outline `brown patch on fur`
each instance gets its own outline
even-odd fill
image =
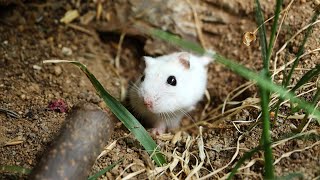
[[[187,53],[183,53],[177,58],[179,58],[179,62],[187,69],[190,69],[189,54]]]

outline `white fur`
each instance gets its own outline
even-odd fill
[[[197,102],[201,100],[205,92],[207,81],[207,74],[206,65],[212,61],[211,58],[205,57],[200,57],[187,53],[187,59],[190,63],[190,67],[189,69],[182,65],[179,59],[180,55],[186,55],[185,52],[179,52],[154,58],[150,57],[145,57],[146,67],[144,73],[145,77],[142,83],[140,79],[129,89],[129,97],[130,103],[134,110],[141,116],[151,122],[156,130],[155,132],[161,134],[167,128],[175,128],[179,126],[181,118],[188,112],[193,109]],[[175,76],[178,84],[174,86],[167,84],[167,78],[170,76]],[[143,103],[143,98],[147,98],[152,101],[153,107],[150,111]]]

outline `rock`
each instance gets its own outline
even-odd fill
[[[24,100],[26,99],[26,95],[25,94],[21,94],[20,97],[23,101]]]
[[[62,53],[67,56],[71,56],[72,54],[72,50],[70,48],[66,47],[62,47]]]
[[[33,69],[36,70],[41,70],[43,68],[41,66],[37,65],[33,65]]]
[[[102,101],[98,103],[98,106],[103,109],[107,108],[107,107],[104,101]]]
[[[28,87],[27,88],[28,90],[34,93],[39,93],[40,92],[40,88],[38,84],[34,83],[30,83],[32,84]]]
[[[59,66],[55,66],[54,69],[54,73],[56,76],[60,76],[62,73],[62,68]]]

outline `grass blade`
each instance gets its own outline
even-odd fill
[[[283,2],[283,0],[277,0],[276,4],[274,20],[271,30],[271,33],[267,53],[266,57],[267,55],[268,65],[268,70],[269,68],[269,61],[270,61],[273,50],[273,45],[275,40],[276,32],[277,29],[279,16],[281,11],[281,7]]]
[[[299,132],[303,130],[303,129],[307,123],[308,122],[307,120],[309,116],[309,113],[306,113],[304,117],[298,127],[298,130]],[[317,90],[314,96],[313,95],[312,103],[313,105],[317,105],[316,104],[320,97],[320,87],[317,87]],[[318,120],[318,124],[320,124],[319,122]]]
[[[320,111],[318,110],[313,110],[315,109],[314,105],[311,104],[307,102],[296,97],[296,95],[284,88],[275,84],[268,79],[268,78],[260,76],[256,73],[239,64],[232,61],[224,57],[219,55],[215,55],[216,61],[224,65],[233,71],[245,78],[256,82],[260,87],[265,89],[271,92],[275,92],[275,93],[279,94],[280,98],[285,99],[289,99],[292,103],[296,103],[299,108],[303,109],[307,112],[311,114],[314,114],[318,121],[320,122]]]
[[[286,79],[282,80],[285,81],[282,83],[285,88],[289,85],[292,75],[294,70],[298,64],[300,58],[304,51],[304,47],[306,42],[308,38],[311,33],[313,26],[309,26],[306,31],[304,35],[303,41],[299,47],[298,52],[291,68],[287,76],[286,75]],[[275,107],[275,114],[274,119],[276,119],[277,118],[280,106],[280,105],[283,101],[284,100],[280,98],[277,103],[274,107]],[[318,10],[317,9],[314,13],[312,18],[310,22],[312,24],[316,21],[319,15],[320,11]]]
[[[256,0],[256,11],[255,9],[256,15],[256,19],[258,26],[259,27],[260,27],[258,32],[259,32],[261,50],[263,62],[263,65],[264,69],[267,69],[267,74],[269,70],[269,62],[267,58],[267,52],[268,50],[266,36],[266,32],[263,15],[262,13],[261,6],[259,0]]]
[[[264,150],[265,170],[265,179],[274,179],[274,173],[273,158],[272,149],[270,145],[272,140],[271,141],[270,128],[271,130],[270,122],[269,107],[270,95],[269,91],[259,86],[260,92],[261,103],[262,115],[262,128],[263,126],[262,136],[260,142],[263,146]],[[277,26],[279,16],[282,2],[282,0],[277,0],[275,14],[274,22],[272,26],[272,31],[270,37],[269,47],[267,47],[266,34],[265,26],[264,21],[263,14],[259,0],[256,0],[256,15],[257,23],[260,28],[259,29],[260,43],[263,62],[263,69],[260,75],[271,81],[270,77],[269,68],[269,62],[271,57]]]
[[[195,43],[182,39],[179,37],[175,35],[170,34],[164,31],[158,29],[155,29],[151,30],[153,35],[155,35],[159,38],[164,40],[168,42],[176,45],[180,47],[185,47],[183,48],[188,49],[193,50],[193,51],[198,53],[199,54],[205,54],[206,52],[199,44]]]
[[[166,34],[165,39],[161,36],[157,35],[160,30],[151,30],[149,33],[153,36],[164,40],[165,41],[170,42],[175,45],[179,45],[183,48],[187,50],[194,51],[195,53],[202,54],[205,52],[213,58],[217,62],[224,65],[225,66],[236,73],[243,77],[247,79],[255,82],[260,86],[263,88],[268,90],[268,91],[277,93],[280,97],[284,99],[288,99],[293,103],[297,103],[300,108],[305,110],[307,112],[314,115],[318,121],[319,123],[320,121],[320,111],[316,109],[315,111],[314,109],[315,107],[311,104],[305,101],[298,98],[292,93],[290,92],[286,89],[271,82],[270,80],[260,76],[258,74],[251,70],[237,63],[218,54],[214,54],[209,52],[207,52],[203,49],[195,48],[190,48],[190,46],[186,46],[182,43],[181,39],[174,36],[169,33],[163,31],[160,33],[165,34]],[[194,43],[192,44],[197,44],[192,42],[188,42],[189,44]],[[174,40],[170,38],[175,37]]]
[[[89,79],[99,95],[104,100],[106,104],[115,115],[137,139],[151,156],[152,158],[159,167],[166,163],[164,156],[160,152],[156,144],[145,129],[135,117],[119,102],[107,92],[93,74],[89,72],[85,65],[81,64],[80,62],[74,61],[65,61],[53,60],[49,60],[42,63],[51,63],[68,62],[73,64],[80,68],[86,75]]]
[[[316,76],[320,73],[320,64],[316,65],[316,67],[310,70],[305,74],[304,74],[294,87],[290,90],[293,92],[294,92],[299,88],[306,83],[311,79]]]
[[[23,175],[27,175],[31,173],[31,170],[20,166],[12,165],[2,165],[4,166],[0,166],[0,172],[7,172],[19,174]]]
[[[112,169],[121,162],[124,160],[122,159],[120,159],[120,160],[103,169],[95,174],[89,177],[88,180],[95,180],[99,178],[100,176],[104,175],[104,174]]]
[[[257,152],[262,149],[261,148],[259,145],[258,147],[257,147],[253,149],[252,149],[244,154],[243,157],[242,157],[238,160],[236,164],[231,171],[231,172],[228,177],[227,180],[231,180],[233,177],[237,172],[237,171],[240,167],[245,161],[246,160],[250,158]]]
[[[288,86],[292,76],[294,70],[298,64],[300,57],[303,53],[304,51],[304,47],[307,40],[311,33],[313,26],[309,26],[306,31],[302,42],[298,50],[298,52],[291,68],[288,75],[286,80],[285,83],[285,87],[287,87]],[[312,24],[317,20],[320,11],[315,11],[315,12],[310,22],[310,24]]]
[[[290,173],[287,175],[275,178],[277,180],[285,180],[300,179],[304,179],[304,178],[303,174],[299,173]]]
[[[263,146],[264,151],[265,171],[265,178],[268,179],[274,179],[274,173],[273,158],[272,149],[270,145],[272,141],[271,139],[270,128],[271,130],[270,123],[269,107],[270,93],[265,89],[264,89],[260,86],[259,85],[260,91],[261,106],[262,112],[262,128],[263,128],[262,132],[262,136],[260,142]],[[265,77],[268,78],[269,80],[269,77]]]

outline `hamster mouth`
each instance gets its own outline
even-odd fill
[[[153,102],[150,98],[144,98],[143,103],[148,110],[152,112],[153,112],[154,103]]]

